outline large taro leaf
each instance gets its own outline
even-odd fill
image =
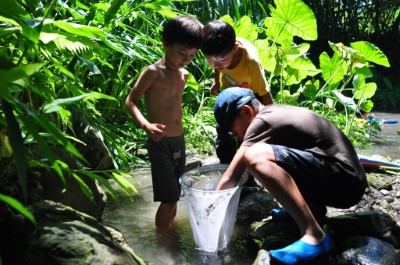
[[[386,56],[378,47],[373,44],[366,41],[357,41],[359,42],[354,42],[350,44],[352,48],[353,48],[359,52],[359,54],[363,55],[366,60],[386,67],[390,67],[390,66],[389,62]]]
[[[305,40],[316,40],[318,36],[316,19],[314,14],[310,8],[306,4],[300,0],[276,0],[274,1],[276,8],[270,5],[269,7],[271,11],[274,27],[274,32],[281,34],[289,34],[293,36],[297,36]],[[278,36],[269,36],[276,40]]]

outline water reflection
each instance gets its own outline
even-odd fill
[[[155,215],[158,207],[158,203],[153,202],[150,168],[142,168],[133,171],[134,178],[130,181],[137,187],[139,194],[135,196],[133,201],[126,197],[123,192],[120,192],[118,186],[114,184],[114,188],[118,191],[121,199],[120,203],[110,200],[107,205],[103,217],[103,223],[117,229],[123,233],[128,244],[148,265],[183,265],[187,264],[194,265],[244,265],[251,264],[255,257],[245,257],[239,250],[234,247],[238,244],[233,236],[230,244],[226,250],[215,253],[210,253],[202,251],[196,249],[190,224],[188,211],[186,203],[182,198],[178,203],[178,208],[177,215],[173,229],[162,237],[156,237],[154,221]]]

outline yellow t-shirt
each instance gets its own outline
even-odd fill
[[[221,89],[223,89],[234,86],[248,88],[252,89],[252,91],[260,96],[263,96],[269,92],[269,88],[267,86],[267,82],[265,76],[264,70],[259,59],[258,53],[256,47],[249,41],[241,38],[237,38],[237,41],[241,43],[243,47],[243,52],[242,57],[239,63],[235,68],[231,69],[225,69],[221,71]]]

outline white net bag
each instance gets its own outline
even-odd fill
[[[242,185],[245,183],[248,177],[245,172],[242,177],[237,186],[231,189],[215,191],[220,179],[228,166],[224,164],[211,165],[200,167],[187,172],[180,178],[180,182],[188,208],[190,221],[197,249],[209,252],[213,252],[224,249],[228,244],[234,227]]]

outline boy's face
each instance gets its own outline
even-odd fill
[[[215,69],[219,71],[226,69],[231,65],[233,59],[234,51],[233,49],[232,51],[227,54],[223,56],[206,56],[206,59],[209,65]]]
[[[185,45],[176,43],[171,45],[164,43],[165,53],[165,55],[174,68],[182,68],[186,66],[192,61],[198,50],[197,48],[189,48]]]
[[[232,127],[230,131],[229,130],[229,135],[233,138],[239,140],[243,140],[247,129],[251,121],[250,117],[246,111],[241,110],[237,115],[235,119]]]

